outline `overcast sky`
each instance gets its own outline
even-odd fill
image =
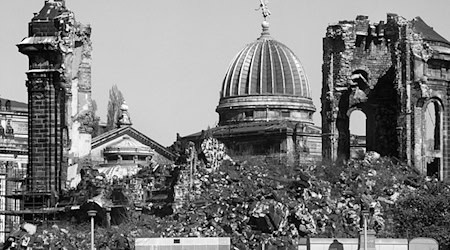
[[[259,37],[261,30],[262,13],[254,10],[259,6],[259,0],[133,0],[66,0],[67,7],[74,11],[78,21],[91,24],[93,48],[92,81],[93,99],[97,102],[99,109],[98,115],[105,121],[109,90],[113,84],[117,84],[129,105],[133,126],[142,132],[167,147],[175,140],[176,133],[187,135],[217,124],[218,116],[215,110],[219,100],[219,92],[228,65],[238,51]],[[270,30],[272,37],[290,47],[301,61],[309,78],[315,105],[317,109],[314,119],[320,125],[320,104],[322,52],[322,41],[327,25],[342,20],[354,20],[357,15],[368,15],[372,22],[386,20],[386,13],[396,13],[408,19],[420,16],[441,35],[450,40],[450,0],[340,0],[307,0],[270,0],[269,7],[272,14],[270,20]],[[27,102],[25,82],[28,58],[17,52],[16,44],[26,37],[28,24],[34,13],[42,8],[45,0],[0,0],[0,32],[0,97]]]

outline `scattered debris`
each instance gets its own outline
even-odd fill
[[[98,249],[113,249],[118,244],[122,250],[132,246],[134,237],[231,237],[232,244],[237,249],[256,249],[262,244],[278,246],[294,246],[301,237],[356,237],[361,229],[361,212],[364,208],[370,212],[371,218],[369,226],[379,233],[384,232],[389,216],[389,210],[403,190],[422,184],[420,177],[416,176],[408,167],[374,155],[368,160],[351,161],[342,166],[331,166],[315,165],[292,167],[268,157],[249,157],[233,161],[227,157],[224,148],[214,140],[208,139],[203,150],[208,162],[199,161],[191,154],[184,164],[142,168],[136,175],[110,181],[101,173],[92,168],[83,169],[82,180],[76,190],[72,190],[70,194],[73,204],[83,204],[94,199],[99,205],[99,209],[113,208],[110,213],[118,213],[120,207],[121,220],[112,220],[110,229],[104,228],[103,219],[97,218],[99,223],[97,232]],[[64,242],[72,241],[77,242],[76,249],[83,249],[87,245],[89,229],[82,223],[77,226],[70,225],[48,228],[39,227],[36,234],[30,237],[30,242],[39,246],[51,244],[65,246]]]

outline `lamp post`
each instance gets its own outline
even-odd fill
[[[87,212],[89,217],[91,218],[91,250],[95,250],[94,241],[94,219],[97,213],[97,211],[95,210],[88,210]]]
[[[368,248],[367,239],[368,235],[367,232],[368,228],[368,224],[367,222],[369,218],[370,214],[369,210],[362,210],[361,213],[362,211],[364,222],[364,250],[367,250]]]

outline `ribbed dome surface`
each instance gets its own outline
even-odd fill
[[[271,38],[268,34],[263,32],[262,36],[254,42],[249,44],[239,52],[233,60],[228,69],[222,86],[221,98],[251,95],[292,95],[302,97],[311,98],[311,92],[307,77],[299,60],[291,50],[283,44]]]
[[[269,34],[269,24],[265,20],[262,24],[262,35],[254,42],[245,46],[236,56],[230,64],[223,82],[219,104],[215,110],[219,115],[219,125],[237,124],[246,122],[292,121],[313,124],[312,115],[316,109],[312,101],[310,87],[305,73],[299,60],[287,46],[271,38]]]

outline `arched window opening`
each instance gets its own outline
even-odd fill
[[[366,151],[366,123],[367,117],[363,112],[359,110],[354,110],[356,111],[351,112],[349,119],[350,144],[350,158],[359,158],[363,157]]]
[[[440,112],[438,104],[435,102],[431,102],[426,106],[425,113],[425,139],[424,143],[426,144],[426,149],[429,150],[440,150],[440,129],[441,125],[440,116]]]
[[[352,85],[356,87],[357,86],[360,90],[365,91],[368,87],[369,89],[369,84],[368,73],[363,70],[357,70],[353,72],[352,73],[351,79],[352,81]]]
[[[424,153],[426,164],[426,172],[427,176],[432,176],[439,177],[439,173],[440,171],[442,158],[441,149],[441,143],[442,137],[441,131],[442,127],[441,120],[441,111],[439,103],[436,101],[431,101],[425,106],[424,113],[424,119],[423,123],[424,129],[423,133]]]

